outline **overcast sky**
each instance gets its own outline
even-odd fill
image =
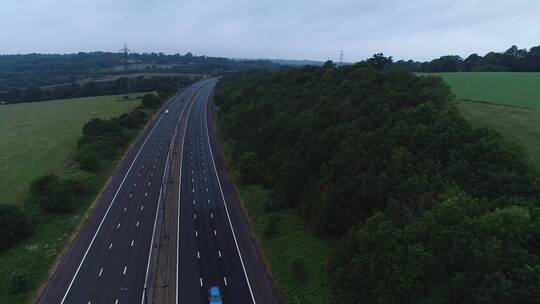
[[[139,52],[183,53],[190,51],[196,54],[242,58],[281,58],[322,60],[339,58],[339,49],[344,49],[344,61],[358,61],[380,51],[397,59],[429,60],[447,54],[467,55],[474,52],[482,54],[492,50],[503,51],[513,44],[526,49],[540,44],[540,0],[342,0],[322,1],[316,0],[0,0],[0,53],[66,53],[82,51],[116,51],[126,41],[129,48]]]

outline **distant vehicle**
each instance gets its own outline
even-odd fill
[[[220,293],[219,287],[215,286],[213,287],[211,287],[208,292],[209,292],[209,304],[222,304],[222,297]]]
[[[167,108],[165,111],[165,114],[168,114],[169,112],[169,110]]]

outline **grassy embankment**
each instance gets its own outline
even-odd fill
[[[18,104],[0,106],[0,134],[2,141],[0,148],[0,193],[1,203],[22,204],[29,196],[29,184],[35,178],[44,174],[53,172],[64,177],[71,176],[76,180],[83,181],[89,190],[83,198],[78,200],[74,211],[68,214],[56,215],[39,213],[36,206],[27,206],[28,212],[33,213],[36,227],[34,234],[29,238],[16,244],[0,254],[0,303],[21,303],[30,302],[35,295],[37,289],[46,277],[53,263],[66,246],[75,228],[80,224],[96,194],[108,178],[117,163],[113,160],[105,165],[107,169],[96,175],[79,170],[70,157],[75,150],[82,126],[91,118],[109,118],[129,111],[140,104],[140,100],[124,100],[117,96],[103,96],[66,100]],[[11,280],[14,272],[26,279],[24,291],[15,293],[10,292]]]
[[[270,191],[259,185],[245,185],[235,182],[238,192],[251,220],[253,231],[263,249],[275,280],[287,303],[296,304],[304,303],[319,304],[332,303],[330,290],[328,284],[327,272],[324,267],[327,258],[330,254],[331,246],[330,242],[317,237],[306,224],[302,217],[292,210],[287,210],[276,212],[269,212],[266,207],[271,199]],[[231,162],[229,144],[224,137],[220,135],[220,141],[224,149],[226,158],[235,180],[239,181],[238,174]],[[305,276],[299,280],[291,264],[299,258],[303,261]],[[267,230],[273,213],[277,214],[279,219],[276,224],[274,233],[268,235]]]
[[[451,87],[458,102],[458,108],[464,117],[470,121],[475,127],[485,127],[498,131],[507,139],[525,147],[531,161],[536,167],[540,168],[540,114],[540,73],[505,73],[489,72],[487,73],[438,73],[429,75],[438,75],[444,78]]]

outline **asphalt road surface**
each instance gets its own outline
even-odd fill
[[[40,303],[110,303],[114,304],[125,303],[142,303],[148,272],[150,249],[152,245],[158,206],[161,202],[163,176],[169,156],[168,150],[181,114],[186,107],[187,102],[207,81],[194,84],[164,107],[135,143],[105,190],[95,208],[78,235],[38,301]],[[169,113],[164,113],[167,108]]]
[[[133,145],[102,194],[96,206],[72,244],[37,303],[79,303],[90,304],[103,303],[120,304],[145,303],[151,296],[152,286],[148,280],[153,276],[151,264],[156,232],[160,230],[158,218],[160,207],[169,204],[178,204],[176,217],[177,254],[172,264],[176,269],[176,275],[170,283],[176,287],[174,303],[208,303],[208,289],[213,286],[219,286],[225,304],[256,304],[277,303],[234,192],[234,186],[228,177],[223,156],[218,147],[209,109],[210,98],[217,81],[213,79],[199,82],[189,87],[162,109]],[[176,184],[179,195],[177,202],[164,201],[164,186],[171,158],[180,159],[180,176]],[[184,140],[180,153],[169,153],[172,139],[176,136]],[[186,125],[179,122],[187,120]]]
[[[208,297],[208,289],[213,286],[219,286],[226,301],[232,303],[254,303],[250,286],[236,245],[220,190],[207,134],[208,130],[206,122],[206,103],[213,86],[212,84],[201,89],[191,110],[187,127],[182,164],[181,190],[179,215],[180,231],[178,272],[179,276],[178,295],[179,303],[203,303]]]

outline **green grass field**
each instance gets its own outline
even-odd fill
[[[518,144],[526,148],[527,153],[533,165],[540,169],[540,110],[527,109],[509,106],[505,106],[481,103],[476,102],[460,101],[458,104],[458,108],[464,117],[472,123],[476,127],[486,127],[500,132],[505,138]]]
[[[56,169],[61,166],[75,149],[77,141],[81,134],[82,126],[89,120],[93,118],[109,118],[128,111],[140,104],[140,100],[125,100],[118,96],[101,96],[94,97],[5,105],[0,106],[0,137],[2,141],[0,149],[0,203],[10,202],[19,204],[23,202],[28,192],[29,183],[36,177]]]
[[[32,215],[34,222],[34,234],[0,253],[0,304],[23,303],[35,302],[38,289],[44,282],[51,267],[59,255],[64,251],[77,227],[88,214],[89,206],[111,174],[119,160],[103,162],[104,170],[96,174],[79,170],[77,164],[71,160],[71,153],[76,152],[76,143],[81,134],[82,125],[92,118],[109,118],[127,112],[141,104],[140,100],[125,100],[120,96],[104,96],[76,99],[0,106],[0,132],[4,141],[0,147],[2,155],[0,164],[3,176],[9,178],[0,180],[1,202],[23,203],[28,193],[29,182],[36,177],[49,172],[81,182],[87,186],[87,194],[77,197],[73,212],[63,214],[50,214],[39,212],[39,207],[34,204],[26,204],[24,209]],[[13,293],[13,280],[14,274],[25,278],[24,289]],[[139,130],[133,130],[134,137]]]
[[[450,86],[458,102],[458,108],[464,117],[476,127],[485,127],[499,132],[507,139],[524,147],[533,165],[540,169],[540,73],[483,72],[475,72],[471,73],[433,73],[427,74],[423,73],[419,75],[434,75],[441,76]]]
[[[458,100],[463,100],[482,101],[500,104],[518,106],[536,109],[540,109],[540,73],[522,73],[500,72],[472,72],[470,73],[441,73],[419,74],[422,75],[437,75],[442,77],[451,87]]]

